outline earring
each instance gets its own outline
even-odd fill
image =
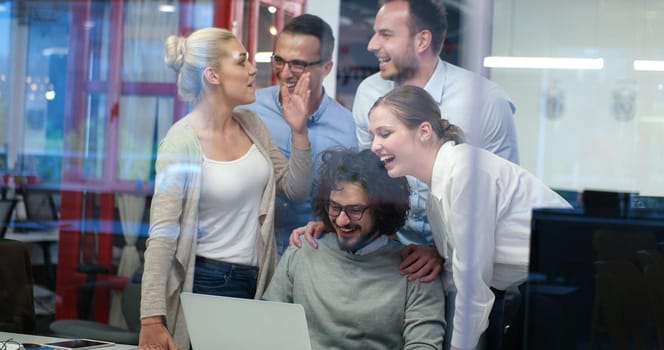
[[[423,136],[421,136],[420,139],[421,142],[425,142],[425,137]]]

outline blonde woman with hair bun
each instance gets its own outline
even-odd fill
[[[306,124],[306,109],[310,95],[308,72],[300,79],[292,93],[285,87],[281,90],[284,117],[291,129],[291,157],[287,160],[273,142],[269,131],[253,112],[234,108],[255,101],[256,69],[243,45],[230,31],[218,28],[202,28],[187,37],[169,36],[165,42],[165,63],[177,73],[177,88],[180,99],[193,102],[193,110],[174,124],[160,142],[156,163],[156,180],[150,215],[150,225],[142,284],[140,349],[190,349],[190,343],[179,299],[181,292],[189,292],[247,298],[257,298],[261,296],[276,266],[277,256],[273,227],[275,194],[277,190],[294,201],[307,199],[312,173],[312,159]]]

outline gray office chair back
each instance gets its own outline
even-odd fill
[[[10,224],[14,208],[16,204],[16,199],[0,199],[0,238],[4,238],[7,230]]]
[[[36,319],[34,305],[32,266],[29,250],[25,243],[17,241],[0,238],[0,331],[25,333],[29,333],[34,330]]]
[[[128,327],[128,330],[89,320],[72,319],[68,320],[59,320],[50,324],[50,330],[57,336],[73,338],[83,338],[101,340],[122,344],[137,345],[140,331],[140,293],[141,288],[140,283],[133,282],[130,280],[123,290],[121,301],[121,307]]]

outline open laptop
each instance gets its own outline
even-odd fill
[[[301,350],[312,350],[304,310],[302,305],[277,302],[205,295],[204,294],[182,293],[181,300],[193,350],[215,350],[221,348],[251,350],[278,349]]]

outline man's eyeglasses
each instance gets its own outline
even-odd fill
[[[273,54],[271,57],[271,60],[273,67],[279,70],[283,69],[287,64],[292,72],[298,74],[303,73],[307,67],[320,64],[326,61],[322,59],[314,62],[308,62],[300,60],[295,60],[285,61],[282,57]]]
[[[329,202],[328,207],[328,213],[331,217],[336,218],[343,212],[353,221],[358,221],[362,219],[364,213],[369,207],[359,205],[355,205],[341,206],[333,202]]]

